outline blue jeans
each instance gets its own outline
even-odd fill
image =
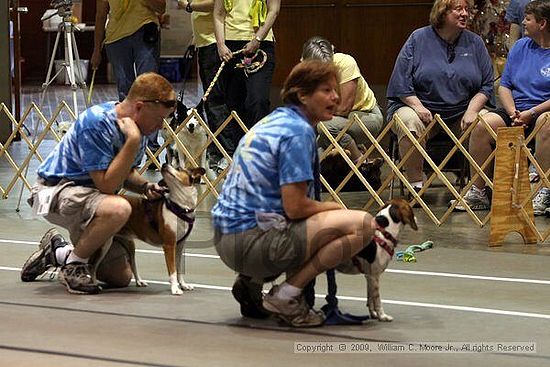
[[[106,44],[105,46],[108,59],[112,66],[116,81],[119,99],[120,102],[125,98],[132,84],[138,75],[148,72],[158,72],[160,53],[160,38],[153,42],[150,42],[144,39],[144,27],[142,27],[133,34],[112,43]],[[159,148],[158,137],[158,131],[148,135],[148,146],[153,152]]]

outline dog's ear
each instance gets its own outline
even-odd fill
[[[419,230],[415,219],[413,210],[410,204],[406,200],[402,199],[393,199],[390,203],[391,205],[390,210],[390,214],[394,220],[398,219],[398,220],[405,224],[407,224],[414,230]]]
[[[205,174],[206,172],[205,168],[201,167],[197,167],[199,168],[192,168],[189,170],[191,174],[191,178],[194,179],[199,178]]]

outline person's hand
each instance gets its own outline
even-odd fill
[[[527,126],[534,122],[533,116],[530,111],[531,110],[527,110],[525,111],[516,111],[515,110],[514,115],[510,116],[511,117],[513,122],[513,126]]]
[[[128,117],[124,117],[120,119],[117,119],[117,123],[120,129],[125,136],[127,140],[128,141],[133,140],[138,142],[141,137],[141,133],[137,125],[134,120]]]
[[[147,182],[144,186],[144,193],[150,201],[151,200],[159,199],[163,194],[167,192],[167,188],[163,187],[162,187],[156,183]]]
[[[187,0],[178,0],[177,2],[178,6],[178,9],[186,9],[188,2]]]
[[[416,113],[422,122],[427,125],[431,122],[433,118],[431,112],[422,105],[418,106],[413,107],[413,109]]]
[[[94,48],[90,61],[92,68],[92,70],[96,70],[98,69],[102,59],[101,53],[101,49],[98,49]]]
[[[464,114],[461,120],[461,128],[463,131],[467,130],[470,125],[477,119],[477,113],[470,111],[467,110]]]
[[[229,62],[233,56],[233,55],[230,49],[224,44],[220,45],[218,45],[218,54],[221,60],[225,62]]]
[[[255,38],[253,39],[247,43],[243,49],[243,54],[246,55],[252,55],[256,53],[260,46],[260,42],[256,39]]]

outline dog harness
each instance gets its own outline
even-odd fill
[[[194,209],[188,208],[183,208],[174,202],[169,199],[165,194],[160,199],[154,200],[144,200],[144,210],[147,218],[152,227],[156,229],[159,233],[159,224],[156,220],[153,213],[152,204],[153,201],[162,200],[167,209],[170,211],[180,219],[184,221],[188,224],[187,230],[182,238],[178,240],[178,243],[185,240],[189,235],[193,227],[195,220],[194,214]]]

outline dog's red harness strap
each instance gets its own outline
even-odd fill
[[[373,241],[374,239],[374,242],[384,249],[392,258],[394,254],[394,249],[389,246],[385,240],[379,237],[375,236],[374,235]]]
[[[394,253],[394,249],[397,245],[398,243],[397,239],[394,238],[392,234],[385,230],[385,228],[381,226],[376,222],[377,223],[376,230],[377,230],[383,235],[386,240],[390,241],[395,245],[391,248],[384,239],[380,238],[375,235],[372,239],[380,246],[392,257],[393,257]]]

